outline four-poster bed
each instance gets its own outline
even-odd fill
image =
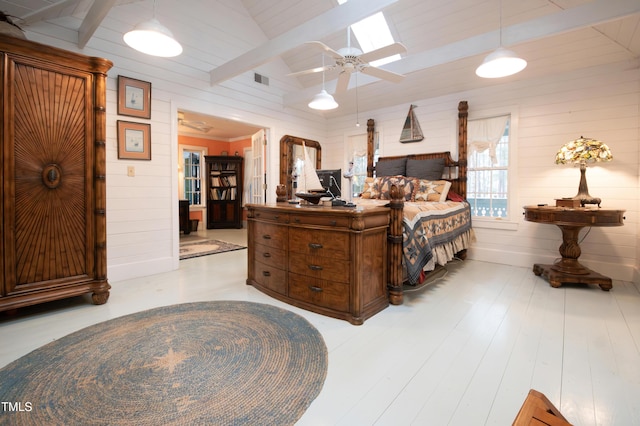
[[[388,282],[389,300],[391,304],[403,304],[403,284],[408,281],[414,285],[416,270],[433,270],[437,264],[442,264],[454,257],[462,259],[466,258],[466,250],[472,238],[471,215],[468,204],[462,200],[466,200],[467,178],[467,129],[468,105],[465,100],[458,103],[458,160],[453,160],[450,151],[440,152],[380,157],[374,167],[375,120],[369,119],[367,123],[368,164],[367,173],[370,181],[377,169],[382,169],[381,165],[396,163],[401,159],[420,165],[422,160],[438,160],[444,164],[443,172],[440,179],[450,182],[446,204],[440,203],[413,203],[411,198],[406,193],[406,185],[391,185],[388,195],[385,200],[358,200],[358,204],[386,204],[390,209],[390,223],[388,233]],[[448,253],[441,253],[438,260],[433,259],[440,247]],[[424,222],[421,227],[415,223],[420,220]],[[424,249],[435,251],[425,255]],[[431,237],[434,241],[428,242]]]

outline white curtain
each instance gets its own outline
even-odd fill
[[[508,116],[500,116],[491,118],[472,120],[468,121],[468,133],[467,137],[468,143],[469,153],[478,152],[483,152],[489,149],[489,155],[493,164],[497,164],[496,147],[505,130],[505,128],[510,117]]]

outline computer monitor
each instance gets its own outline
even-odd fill
[[[333,169],[331,170],[316,170],[317,174],[324,189],[331,193],[331,195],[335,198],[341,197],[341,180],[342,176],[341,169]]]

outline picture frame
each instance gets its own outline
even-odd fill
[[[118,159],[147,160],[151,160],[151,139],[150,135],[151,125],[147,123],[142,123],[118,120],[117,123],[117,133]]]
[[[151,119],[151,83],[136,79],[119,75],[118,78],[118,115],[123,115],[147,119]]]

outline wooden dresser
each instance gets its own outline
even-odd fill
[[[388,306],[386,279],[387,275],[387,232],[389,221],[389,209],[380,207],[361,208],[302,206],[280,203],[267,205],[248,205],[248,284],[281,301],[321,314],[346,320],[356,325],[362,324],[365,320]]]
[[[113,64],[105,59],[85,56],[32,42],[0,35],[0,79],[2,83],[0,115],[0,172],[2,187],[0,229],[0,312],[29,305],[89,293],[94,303],[101,304],[107,302],[110,286],[107,281],[106,224],[106,74]]]

